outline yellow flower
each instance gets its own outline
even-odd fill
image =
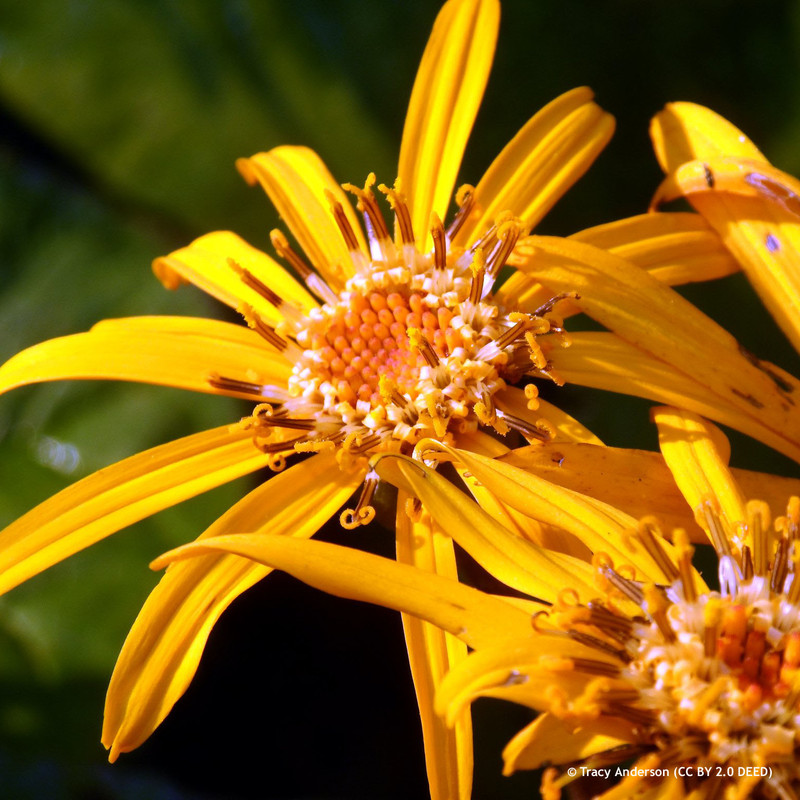
[[[425,509],[413,527],[397,531],[407,542],[422,529],[445,530],[493,576],[534,600],[488,595],[457,582],[381,558],[319,542],[299,542],[273,536],[229,535],[187,545],[158,559],[154,567],[215,552],[231,552],[286,571],[326,591],[419,615],[466,642],[475,652],[457,664],[438,688],[436,706],[452,724],[477,697],[494,697],[522,704],[540,713],[504,750],[505,773],[555,764],[543,774],[543,797],[553,800],[573,779],[592,778],[591,790],[607,800],[631,796],[652,797],[793,797],[800,788],[797,749],[800,691],[800,589],[795,548],[800,537],[800,481],[728,470],[728,442],[719,430],[692,413],[663,407],[654,410],[664,462],[649,453],[651,481],[668,467],[688,507],[692,535],[710,542],[717,556],[720,590],[711,590],[692,563],[693,549],[686,529],[677,529],[668,541],[653,516],[638,520],[606,502],[557,486],[509,463],[428,441],[417,445],[417,460],[385,455],[376,459],[378,471],[421,499]],[[529,533],[544,525],[559,531],[561,551],[544,548],[500,522],[451,486],[422,460],[449,460],[471,474],[474,483],[505,499]],[[607,461],[606,480],[618,479],[641,462],[642,454],[583,445]],[[747,500],[736,479],[740,476],[754,489],[767,488],[770,499]]]
[[[359,502],[340,517],[347,528],[370,522],[377,475],[369,471],[368,456],[379,451],[409,450],[427,435],[468,446],[480,425],[542,439],[561,426],[586,439],[592,436],[567,416],[545,404],[547,421],[540,423],[535,390],[512,387],[526,371],[547,377],[551,371],[538,341],[561,336],[552,296],[530,309],[497,303],[492,296],[493,284],[514,246],[591,163],[613,133],[613,122],[584,87],[563,95],[533,117],[497,158],[475,188],[460,189],[455,219],[444,225],[463,153],[486,83],[497,36],[499,5],[496,0],[450,0],[438,16],[412,91],[394,187],[379,185],[395,216],[388,224],[375,197],[373,175],[362,188],[346,185],[363,217],[366,236],[346,195],[314,152],[302,147],[281,147],[238,162],[245,179],[262,183],[305,255],[300,255],[281,232],[272,232],[272,244],[299,280],[268,256],[228,232],[211,233],[153,264],[156,274],[169,289],[189,281],[240,312],[249,326],[204,319],[149,317],[103,321],[88,332],[46,342],[22,352],[0,368],[0,391],[35,382],[75,377],[135,380],[242,398],[258,404],[247,419],[160,446],[93,474],[37,507],[0,533],[0,592],[9,589],[60,560],[139,519],[234,478],[268,467],[280,473],[247,495],[204,533],[203,538],[241,530],[310,537],[362,486]],[[148,599],[123,648],[109,689],[103,738],[112,759],[141,743],[157,727],[191,680],[210,630],[229,603],[270,571],[237,558],[212,556],[170,570]],[[433,691],[444,671],[466,651],[408,617],[405,630],[421,708],[431,784],[435,797],[468,796],[471,777],[470,721],[466,715],[453,735],[431,713]],[[455,574],[451,544],[437,544],[428,566],[440,572]],[[284,470],[286,458],[310,453]]]
[[[247,399],[257,405],[245,420],[157,447],[90,475],[14,522],[0,534],[0,592],[129,524],[234,478],[268,467],[280,473],[248,494],[201,535],[205,539],[246,531],[310,538],[362,486],[360,498],[340,517],[347,528],[365,524],[375,515],[370,502],[379,478],[367,462],[376,453],[408,453],[425,437],[481,454],[499,447],[481,428],[518,432],[530,441],[599,441],[563,412],[537,399],[535,385],[513,386],[526,374],[679,402],[749,433],[800,460],[800,424],[786,412],[786,396],[795,380],[741,354],[734,340],[665,285],[719,276],[737,268],[703,220],[692,214],[645,215],[581,232],[568,241],[526,234],[588,167],[612,134],[613,121],[582,87],[559,97],[529,120],[475,185],[456,192],[458,211],[445,227],[462,155],[483,93],[495,45],[499,14],[497,0],[449,0],[439,15],[418,72],[403,132],[397,182],[379,186],[395,217],[388,223],[375,196],[376,180],[371,174],[363,187],[344,186],[356,198],[366,235],[347,197],[315,153],[303,147],[280,147],[238,162],[245,179],[263,185],[303,252],[301,256],[282,232],[272,232],[273,247],[298,278],[229,231],[208,234],[153,264],[157,275],[169,289],[189,281],[241,313],[249,327],[204,319],[145,317],[103,321],[88,332],[53,340],[23,351],[0,368],[0,391],[35,382],[68,378],[98,378],[140,381]],[[113,759],[146,739],[189,685],[210,630],[231,601],[271,570],[222,553],[172,567],[147,600],[122,651],[108,693],[103,739]],[[453,734],[431,713],[433,693],[447,670],[465,656],[465,646],[409,616],[403,618],[423,722],[430,782],[436,798],[469,794],[471,762],[469,717],[462,715]],[[398,558],[444,575],[456,576],[451,540],[423,527],[416,547],[398,545]],[[607,333],[578,334],[568,350],[557,312],[579,309],[607,325]],[[403,496],[396,512],[399,537],[414,527]],[[518,273],[495,291],[495,280],[512,255]],[[476,487],[482,505],[500,510],[494,498]]]

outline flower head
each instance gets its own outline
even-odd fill
[[[315,153],[303,147],[280,147],[238,162],[244,178],[265,188],[299,248],[281,231],[272,232],[272,245],[287,268],[230,232],[213,232],[154,262],[155,273],[169,289],[191,282],[242,314],[244,325],[197,318],[149,317],[103,321],[88,332],[46,342],[20,353],[0,368],[0,389],[61,378],[100,378],[142,381],[250,400],[254,410],[243,420],[154,448],[89,476],[22,517],[2,532],[0,591],[7,590],[58,561],[141,518],[236,477],[268,467],[279,473],[251,492],[205,532],[203,538],[243,530],[311,537],[361,485],[361,497],[340,517],[348,528],[369,522],[374,513],[370,501],[378,479],[367,463],[376,452],[409,452],[424,437],[466,446],[481,425],[502,433],[513,429],[534,440],[546,438],[560,425],[586,431],[555,409],[540,423],[535,390],[511,386],[525,373],[547,377],[552,374],[539,342],[562,338],[557,313],[558,291],[532,304],[499,299],[493,285],[517,242],[586,170],[612,134],[614,120],[594,103],[588,88],[568,92],[531,118],[474,187],[459,190],[455,215],[448,213],[464,149],[485,87],[497,36],[499,5],[495,0],[450,0],[439,13],[416,79],[405,124],[396,181],[389,187],[370,176],[362,187],[338,184]],[[233,600],[270,570],[223,554],[171,569],[149,597],[123,649],[109,690],[103,739],[114,758],[142,742],[162,720],[190,682],[212,625]],[[456,741],[430,714],[422,713],[426,740],[458,757],[430,760],[432,780],[444,796],[467,795],[470,771],[469,722],[463,719]],[[433,656],[439,644],[410,619],[407,630],[421,706],[428,704],[444,669],[463,652],[453,647],[444,663]],[[455,570],[442,553],[434,569]]]
[[[471,187],[463,191],[460,209],[448,229],[434,216],[431,251],[423,252],[411,225],[411,211],[400,188],[378,187],[390,200],[401,239],[395,243],[373,191],[374,175],[363,188],[349,187],[357,196],[367,235],[364,248],[341,203],[330,193],[331,215],[350,254],[342,287],[335,290],[308,267],[279,230],[271,235],[277,250],[302,276],[321,304],[302,310],[268,286],[252,271],[231,258],[228,265],[242,283],[283,316],[276,325],[263,318],[253,306],[239,306],[251,328],[291,363],[291,371],[281,384],[250,381],[215,373],[207,379],[213,388],[259,400],[250,423],[258,448],[276,454],[337,449],[339,460],[369,456],[378,451],[409,449],[422,438],[435,437],[450,442],[458,435],[488,424],[503,434],[513,427],[533,438],[547,438],[547,429],[496,408],[494,396],[526,374],[551,372],[537,338],[563,332],[551,313],[560,298],[555,297],[531,314],[509,309],[492,296],[492,286],[518,238],[524,223],[506,214],[466,248],[453,243],[475,205]],[[197,260],[196,245],[155,263],[156,272],[168,286],[174,285],[183,265]],[[272,437],[275,429],[293,431],[291,437]],[[258,169],[244,161],[243,171]]]

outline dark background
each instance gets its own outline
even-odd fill
[[[168,294],[150,273],[149,261],[212,229],[232,229],[268,251],[268,231],[279,222],[263,195],[240,181],[233,160],[284,143],[307,144],[319,152],[339,180],[358,183],[373,169],[384,182],[393,180],[405,109],[416,68],[439,4],[421,0],[31,0],[0,0],[0,359],[42,339],[84,330],[99,318],[150,313],[220,314],[224,311],[192,288]],[[249,487],[241,480],[127,530],[0,598],[0,798],[20,799],[213,798],[414,798],[426,795],[420,736],[397,615],[333,599],[276,574],[237,601],[214,631],[195,682],[160,730],[142,748],[109,767],[98,741],[105,685],[128,627],[157,577],[145,565],[163,550],[197,535]],[[495,65],[460,178],[473,184],[501,148],[534,111],[566,89],[587,83],[618,122],[617,135],[595,166],[543,222],[540,232],[562,234],[644,210],[661,175],[649,148],[648,119],[671,99],[707,103],[743,129],[780,168],[800,174],[800,5],[795,2],[644,2],[640,0],[505,2]],[[243,415],[247,408],[216,398],[145,386],[70,382],[21,390],[0,399],[0,524],[13,519],[69,482],[137,451]],[[758,354],[798,373],[800,366],[740,275],[685,292]],[[515,708],[484,700],[476,705],[476,798],[537,797],[538,776],[499,777],[501,746],[530,716]],[[648,403],[567,387],[554,398],[611,444],[655,448],[655,437],[647,421]],[[733,463],[791,474],[794,465],[736,435]],[[389,554],[392,533],[377,526],[350,534],[330,525],[324,537]]]

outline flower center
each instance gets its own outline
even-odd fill
[[[268,402],[258,407],[252,416],[258,444],[274,453],[337,446],[356,456],[382,449],[408,449],[425,436],[452,441],[453,434],[488,425],[503,435],[512,427],[530,438],[547,439],[547,428],[511,416],[496,406],[495,394],[527,373],[554,378],[536,338],[546,334],[564,334],[559,321],[551,314],[559,296],[532,313],[508,311],[492,298],[493,283],[520,236],[521,224],[509,214],[504,215],[469,248],[452,246],[452,239],[470,211],[472,194],[468,186],[459,193],[460,209],[447,230],[434,214],[431,224],[432,250],[421,252],[411,227],[410,215],[400,188],[380,186],[394,211],[397,236],[392,238],[372,190],[375,179],[371,175],[363,189],[346,185],[357,197],[369,243],[369,255],[362,250],[341,206],[331,195],[331,211],[351,254],[353,269],[341,292],[335,293],[307,266],[279,232],[273,232],[273,244],[323,302],[305,316],[235,265],[243,279],[283,312],[284,323],[276,329],[265,324],[248,309],[243,310],[251,326],[295,362],[287,387],[255,386],[252,392]],[[304,430],[300,438],[272,442],[269,431],[280,427]],[[534,409],[536,392],[532,386],[526,393]],[[216,385],[226,387],[224,379],[215,378]]]
[[[742,584],[736,597],[724,597],[712,592],[691,603],[681,602],[672,605],[669,616],[675,640],[667,644],[655,626],[640,631],[639,654],[625,671],[630,682],[640,689],[640,705],[655,711],[660,729],[681,741],[685,756],[701,757],[713,763],[742,767],[760,766],[793,756],[800,687],[800,610],[781,597],[771,597],[767,580],[756,578]]]
[[[668,556],[655,525],[647,519],[639,523],[639,539],[670,580],[664,587],[639,582],[615,569],[605,555],[594,556],[605,598],[580,606],[573,590],[565,590],[550,613],[536,615],[548,619],[554,629],[539,631],[565,637],[593,649],[599,658],[550,659],[550,670],[569,671],[580,687],[572,697],[555,683],[550,712],[578,728],[602,715],[630,725],[629,744],[587,760],[589,766],[613,764],[638,755],[645,776],[658,767],[670,774],[680,766],[686,792],[696,789],[705,797],[729,785],[736,796],[797,798],[800,780],[796,746],[800,738],[800,574],[794,552],[800,528],[800,500],[791,497],[786,516],[775,520],[775,534],[768,532],[768,511],[763,503],[748,503],[748,521],[734,533],[709,502],[701,509],[719,559],[720,591],[699,592],[691,566],[692,550],[685,532],[676,530],[674,555]],[[552,797],[572,778],[549,771],[544,778]],[[643,614],[620,614],[620,601],[636,604]],[[629,791],[641,777],[625,777]]]

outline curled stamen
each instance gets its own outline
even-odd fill
[[[283,471],[287,464],[285,454],[281,453],[272,453],[267,465],[270,470],[275,473]]]
[[[642,606],[643,610],[647,613],[656,624],[665,640],[669,642],[675,641],[675,634],[669,622],[666,612],[669,606],[669,602],[662,592],[652,583],[644,584],[643,590],[644,602]]]
[[[548,618],[550,616],[548,611],[542,610],[533,614],[531,618],[531,625],[535,632],[539,634],[544,634],[548,633],[553,629],[547,630],[543,629],[539,627],[539,621],[541,617]]]
[[[604,634],[621,642],[627,642],[630,638],[632,627],[631,621],[627,618],[614,613],[610,611],[603,606],[595,602],[590,602],[586,605],[590,611],[589,624],[600,630]]]
[[[557,597],[557,603],[559,607],[569,608],[573,608],[578,606],[580,602],[579,596],[576,590],[568,586],[560,591]]]
[[[556,294],[536,309],[533,313],[534,316],[543,316],[551,311],[555,308],[556,304],[563,300],[570,299],[574,300],[581,299],[577,292],[572,291]],[[553,326],[554,328],[559,326]]]
[[[524,332],[533,324],[531,318],[526,315],[512,315],[519,318],[514,320],[515,324],[504,332],[500,337],[495,340],[495,344],[499,349],[503,349],[517,339],[524,337]]]
[[[269,453],[273,454],[284,453],[294,451],[296,445],[308,441],[305,436],[280,442],[274,442],[262,443],[257,440],[257,430],[254,430],[253,442],[255,447],[264,453]]]
[[[624,578],[616,572],[610,567],[601,567],[599,571],[608,581],[612,586],[638,605],[641,606],[644,601],[644,595],[640,587],[635,583]]]
[[[316,421],[311,419],[297,419],[286,416],[277,416],[256,416],[258,423],[266,427],[276,427],[288,429],[312,431],[317,427]]]
[[[508,217],[497,221],[497,230],[498,242],[493,248],[487,260],[487,273],[494,277],[505,264],[521,234],[522,226],[519,220]]]
[[[632,659],[627,653],[596,637],[574,630],[570,630],[566,632],[568,638],[587,646],[612,656],[624,662],[628,662]]]
[[[374,507],[370,504],[379,483],[379,477],[375,471],[371,469],[365,477],[360,496],[355,509],[347,509],[342,512],[340,516],[340,524],[346,529],[351,530],[359,526],[369,524],[375,517],[376,512]]]

